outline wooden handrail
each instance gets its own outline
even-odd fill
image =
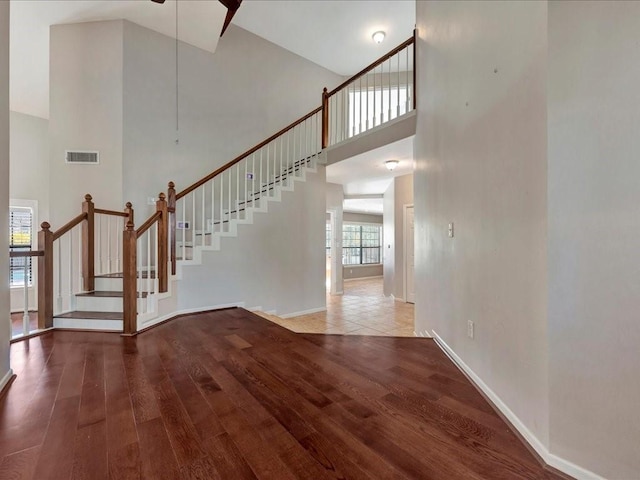
[[[101,209],[95,208],[94,211],[95,214],[101,214],[115,216],[125,217],[125,218],[129,216],[129,214],[125,212],[113,211],[114,210]]]
[[[234,159],[200,180],[196,182],[179,193],[176,194],[176,200],[178,200],[209,181],[221,173],[227,170],[248,156],[257,151],[269,143],[322,110],[322,107],[320,106],[279,131],[273,135],[240,155]]]
[[[86,219],[87,217],[87,213],[83,212],[70,221],[59,229],[53,233],[53,240],[56,240]]]
[[[38,250],[35,251],[11,252],[10,253],[10,258],[35,257],[42,256],[44,256],[44,251]]]
[[[136,230],[136,234],[138,238],[139,237],[143,234],[160,218],[162,214],[160,211],[156,211],[155,213]]]
[[[329,97],[333,95],[351,83],[375,68],[393,56],[401,51],[408,46],[414,43],[416,37],[412,36],[401,44],[392,50],[357,73],[334,89],[327,93]]]

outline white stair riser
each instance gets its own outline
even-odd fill
[[[104,297],[76,296],[76,310],[81,311],[119,312],[123,312],[123,301],[122,297]]]
[[[95,291],[123,291],[123,278],[103,278],[97,277],[95,280]],[[147,291],[148,289],[147,279],[138,279],[138,290],[143,291]]]
[[[65,318],[55,318],[54,316],[53,324],[55,328],[67,328],[89,330],[102,330],[123,331],[123,320],[105,320],[87,319]]]

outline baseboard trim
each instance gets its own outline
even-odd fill
[[[304,315],[316,313],[323,312],[327,310],[326,305],[325,307],[321,307],[302,311],[289,313],[288,314],[278,315],[281,318],[290,318],[299,316]]]
[[[468,378],[510,425],[547,466],[577,479],[586,480],[605,480],[604,478],[590,471],[552,453],[546,447],[528,428],[507,405],[454,351],[436,332],[432,330],[433,337],[436,343],[441,349]]]
[[[432,338],[433,337],[429,334],[428,330],[417,330],[413,332],[416,337],[428,338]]]
[[[16,376],[11,368],[10,368],[0,382],[0,399],[4,398],[10,386],[13,382],[15,380]]]

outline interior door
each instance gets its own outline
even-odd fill
[[[406,290],[405,295],[406,301],[410,303],[415,303],[415,283],[414,279],[415,273],[414,225],[414,206],[407,206],[405,212],[405,262],[406,260],[405,269],[406,276],[405,285]]]

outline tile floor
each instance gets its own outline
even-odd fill
[[[408,337],[414,337],[414,305],[383,296],[383,282],[381,277],[344,281],[344,295],[332,296],[327,293],[327,311],[285,319],[260,312],[256,313],[290,330],[300,333],[313,333]]]

